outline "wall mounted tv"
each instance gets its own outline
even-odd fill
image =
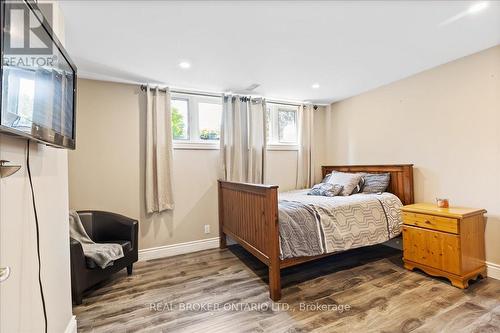
[[[71,149],[75,149],[76,74],[77,70],[64,48],[55,35],[51,27],[52,15],[52,4],[46,3],[36,4],[32,1],[8,1],[0,0],[1,48],[2,60],[0,64],[1,82],[1,95],[0,132],[17,135],[38,141],[52,146]]]

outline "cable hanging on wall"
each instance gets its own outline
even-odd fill
[[[38,279],[41,298],[43,310],[44,320],[44,332],[47,333],[47,324],[48,326],[46,306],[43,288],[41,277],[41,266],[40,243],[40,237],[38,215],[36,205],[35,195],[34,190],[31,172],[30,161],[30,139],[27,142],[27,157],[26,159],[28,176],[31,190],[32,198],[32,202],[34,214],[36,229],[36,244],[37,248],[38,268]]]

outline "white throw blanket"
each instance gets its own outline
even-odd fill
[[[113,265],[114,260],[120,259],[124,256],[122,246],[119,244],[108,243],[104,244],[96,243],[91,240],[84,228],[80,218],[76,211],[70,211],[69,219],[70,229],[70,237],[79,242],[82,246],[85,257],[92,259],[95,263],[103,269],[109,266]]]

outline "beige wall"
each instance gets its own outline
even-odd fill
[[[500,204],[498,192],[500,182],[500,46],[484,51],[435,68],[332,105],[331,112],[327,117],[331,125],[326,155],[330,163],[351,164],[403,163],[414,163],[416,168],[414,177],[416,201],[433,201],[437,197],[449,197],[452,205],[459,205],[486,208],[488,212],[486,235],[486,255],[488,261],[500,264]]]
[[[69,153],[70,207],[76,209],[99,209],[117,212],[140,220],[140,241],[139,248],[143,249],[216,237],[218,236],[217,201],[217,179],[219,164],[219,150],[174,150],[174,193],[176,205],[174,211],[152,215],[146,215],[144,204],[144,157],[145,99],[138,86],[125,84],[88,80],[79,80],[77,126],[78,124],[78,141],[76,151]],[[295,185],[297,160],[297,151],[270,151],[267,155],[266,183],[278,184],[281,190],[293,189]],[[204,234],[204,224],[210,225],[211,234]],[[322,121],[317,123],[324,126]],[[316,132],[321,134],[322,130]]]
[[[36,249],[36,234],[31,195],[26,167],[26,140],[0,134],[0,159],[6,159],[22,166],[19,172],[0,181],[0,266],[10,266],[12,270],[10,278],[0,285],[0,332],[43,332],[43,314],[38,282],[38,267]],[[41,272],[47,310],[49,332],[64,332],[72,317],[70,282],[68,212],[68,176],[67,151],[33,143],[31,151],[31,168],[40,226]],[[62,41],[63,29],[63,18],[55,6],[53,27]]]
[[[26,167],[26,140],[0,135],[0,159],[9,160],[23,168],[15,174],[0,181],[0,266],[10,266],[12,270],[11,277],[0,285],[0,332],[43,332],[43,315],[38,282],[38,267],[36,251],[36,234],[31,195]],[[41,273],[49,321],[49,332],[64,332],[72,316],[70,286],[69,249],[67,155],[66,151],[35,144],[31,151],[31,167],[40,227],[40,242],[42,269]]]

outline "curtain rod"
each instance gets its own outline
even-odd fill
[[[276,104],[290,106],[298,106],[296,107],[303,105],[301,104],[293,103],[283,102],[275,100],[267,100],[266,98],[266,103],[272,104]]]
[[[201,96],[210,97],[217,97],[219,98],[223,96],[222,94],[210,93],[200,92],[183,90],[179,90],[171,89],[170,92],[173,93],[185,94]],[[147,86],[145,85],[141,85],[140,88],[142,91],[146,91]],[[163,89],[159,89],[159,91],[166,92],[166,90],[164,87]]]
[[[224,94],[210,93],[192,91],[171,89],[170,92],[172,93],[185,94],[198,96],[213,97],[218,97],[220,98],[224,96]],[[298,103],[284,102],[277,100],[270,100],[266,99],[266,103],[272,104],[276,104],[290,106],[298,106],[296,107],[303,105]],[[142,91],[146,91],[147,86],[145,85],[141,85],[140,88]],[[164,89],[159,89],[160,91],[165,92],[167,88],[162,88]],[[315,106],[314,104],[315,109],[317,108],[316,104]]]

